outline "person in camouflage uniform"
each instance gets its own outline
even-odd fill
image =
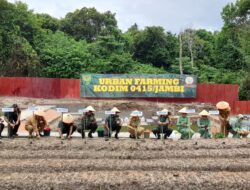
[[[198,114],[202,117],[197,120],[197,124],[199,128],[199,133],[200,133],[202,138],[211,138],[211,123],[208,117],[209,113],[205,110],[204,110]]]
[[[181,134],[181,138],[184,139],[188,139],[192,137],[194,133],[194,131],[189,127],[191,126],[190,119],[191,118],[187,117],[187,108],[185,107],[178,111],[183,115],[179,116],[179,117],[177,121],[178,130]]]
[[[81,132],[82,138],[85,138],[85,130],[89,130],[88,136],[89,138],[93,138],[92,134],[95,133],[95,132],[98,127],[94,112],[95,112],[95,110],[92,106],[88,106],[86,109],[87,112],[84,115],[81,119],[81,123],[79,127],[78,126],[77,130],[80,134]]]
[[[160,112],[165,113],[165,114],[159,116],[158,127],[153,129],[152,131],[155,136],[159,139],[160,139],[160,134],[163,133],[162,136],[164,133],[164,139],[165,139],[171,135],[172,131],[173,130],[168,127],[169,126],[171,121],[169,116],[170,114],[170,112],[168,110],[164,109]]]
[[[244,130],[243,127],[242,122],[244,118],[245,117],[241,114],[239,114],[236,118],[236,120],[231,119],[229,120],[230,126],[228,130],[229,130],[229,132],[233,134],[233,138],[240,138],[242,136],[244,137],[248,135],[249,133],[249,131]]]
[[[116,139],[119,139],[118,134],[120,131],[122,126],[122,122],[118,114],[120,113],[120,110],[115,107],[111,110],[111,112],[115,113],[110,115],[106,118],[105,122],[104,129],[105,140],[108,140],[108,137],[111,137],[112,131],[116,131],[115,136]]]

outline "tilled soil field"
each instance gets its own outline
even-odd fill
[[[88,139],[84,140],[77,138],[62,141],[52,137],[39,140],[17,139],[11,140],[3,138],[0,142],[0,189],[127,189],[212,189],[250,189],[250,142],[245,139],[199,140],[173,141],[167,140],[163,142],[152,139],[139,140],[125,139],[105,141],[100,138]]]

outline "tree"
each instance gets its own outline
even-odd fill
[[[60,23],[58,19],[54,18],[47,14],[36,14],[37,18],[39,21],[42,29],[48,29],[54,32],[58,30],[60,25]]]
[[[117,22],[115,18],[115,15],[108,11],[104,13],[100,13],[94,8],[87,8],[85,7],[72,13],[68,13],[64,19],[62,19],[61,24],[61,30],[68,34],[72,36],[77,40],[83,39],[87,41],[88,42],[92,42],[96,40],[98,35],[107,35],[111,33],[113,28],[113,27],[117,28]]]
[[[163,67],[166,69],[170,67],[170,66],[174,61],[177,54],[177,38],[173,35],[170,32],[166,34],[164,33],[164,29],[161,27],[147,27],[145,30],[138,34],[137,38],[135,40],[135,47],[134,58],[138,61],[144,63],[149,63],[156,67]]]
[[[29,12],[26,5],[19,2],[15,4],[8,3],[6,0],[0,0],[0,76],[33,76],[33,72],[35,67],[39,65],[37,55],[29,41],[30,40],[32,41],[34,33],[28,30],[32,28],[36,28],[35,24],[32,20]]]
[[[90,53],[94,56],[95,59],[92,64],[92,68],[91,72],[104,73],[128,73],[131,69],[132,65],[136,64],[136,63],[133,59],[131,54],[130,53],[126,48],[126,39],[122,37],[121,31],[117,30],[113,30],[113,35],[103,36],[99,36],[95,42],[90,44],[89,49]]]
[[[62,78],[79,78],[82,72],[87,72],[88,68],[92,61],[92,57],[87,48],[87,43],[84,41],[76,41],[72,38],[67,36],[62,32],[58,31],[54,33],[48,32],[43,34],[42,40],[37,42],[37,47],[41,64],[42,64],[40,75],[45,77]]]

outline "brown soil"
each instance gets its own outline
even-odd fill
[[[17,139],[13,140],[3,139],[0,142],[0,189],[132,189],[222,189],[248,189],[250,186],[250,142],[245,139],[200,140],[196,141],[192,140],[174,142],[169,140],[164,143],[153,139],[139,140],[125,139],[105,141],[100,138],[88,139],[84,140],[77,138],[62,141],[56,138],[50,137],[39,140]]]

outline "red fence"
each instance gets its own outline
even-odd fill
[[[44,98],[79,98],[80,96],[80,81],[77,79],[60,79],[40,78],[36,78],[16,77],[3,77],[5,78],[0,78],[0,96],[21,96],[25,97]]]
[[[250,101],[236,101],[234,105],[234,113],[237,114],[241,113],[242,114],[250,114]]]
[[[45,98],[80,98],[80,79],[63,79],[41,78],[13,77],[0,77],[0,96],[20,96],[24,97]],[[151,101],[172,102],[197,102],[212,103],[214,104],[219,101],[224,100],[230,103],[234,112],[243,112],[250,113],[250,103],[242,102],[238,101],[238,85],[216,84],[197,84],[197,98],[160,98],[156,98],[146,99]]]

